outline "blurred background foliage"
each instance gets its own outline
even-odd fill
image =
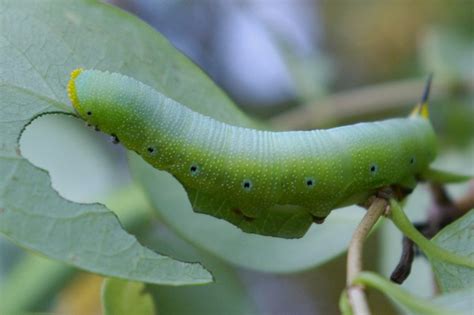
[[[452,170],[474,173],[474,4],[471,0],[447,1],[328,1],[318,0],[198,1],[148,0],[134,1],[116,0],[110,2],[138,16],[154,27],[202,68],[250,115],[273,122],[273,127],[282,129],[328,127],[339,124],[406,114],[421,95],[423,82],[429,72],[434,72],[435,83],[430,110],[435,128],[440,140],[441,157],[437,163]],[[176,246],[161,251],[182,259],[198,256],[217,277],[218,283],[209,286],[186,288],[149,287],[160,314],[237,314],[248,313],[271,314],[338,314],[337,302],[344,285],[344,255],[316,268],[294,274],[282,275],[252,271],[233,266],[199,251],[165,228],[154,216],[146,222],[136,222],[125,227],[135,231],[142,243],[151,245],[164,239]],[[41,293],[25,302],[25,310],[70,314],[101,314],[100,287],[103,278],[73,269],[26,252],[0,238],[0,282],[5,281],[17,270],[33,270],[45,265],[55,272],[37,280]],[[128,181],[123,149],[101,142],[90,141],[101,154],[101,159],[95,159],[84,150],[81,156],[72,157],[97,166],[90,178],[96,194],[90,195],[91,188],[78,186],[72,171],[82,175],[88,169],[73,169],[51,159],[51,153],[63,148],[77,130],[67,128],[71,133],[60,137],[54,132],[45,140],[34,138],[35,131],[64,123],[49,117],[46,122],[35,123],[22,139],[22,153],[33,161],[42,161],[37,152],[44,150],[55,189],[68,199],[84,202],[100,201],[107,203],[107,196]],[[399,233],[386,221],[371,238],[367,247],[367,267],[388,275],[396,264],[401,247]],[[418,258],[404,287],[423,296],[431,296],[437,291],[428,263],[422,258]],[[407,205],[411,220],[423,220],[431,199],[424,186],[417,188]],[[396,314],[401,312],[380,294],[371,291],[369,299],[375,314]],[[302,124],[308,107],[314,113],[332,113]],[[147,211],[149,205],[138,195],[133,197],[138,211]],[[449,190],[456,196],[462,194],[466,187],[457,185]],[[338,108],[337,95],[349,102]],[[357,104],[373,104],[362,109]]]

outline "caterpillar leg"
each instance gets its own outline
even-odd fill
[[[252,219],[254,219],[258,217],[262,211],[261,212],[261,208],[249,207],[240,207],[239,209],[242,214],[245,218]]]
[[[389,199],[394,197],[395,193],[394,194],[394,189],[391,187],[383,187],[376,192],[375,196],[378,198],[384,199],[388,201]]]
[[[255,217],[248,216],[244,214],[242,210],[239,208],[231,208],[231,211],[242,217],[245,221],[249,222],[253,222],[251,221],[255,220]]]
[[[312,215],[313,221],[316,224],[320,224],[324,223],[324,222],[327,217],[328,216],[316,216]]]
[[[395,199],[400,201],[403,200],[409,195],[413,192],[414,188],[402,185],[393,185],[384,189],[379,191],[377,195],[377,197],[382,198],[388,200],[391,198],[395,198]]]

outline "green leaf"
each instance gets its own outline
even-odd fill
[[[79,204],[70,202],[62,198],[52,189],[48,175],[24,159],[18,149],[18,139],[22,130],[34,117],[49,112],[70,112],[65,87],[70,71],[79,66],[100,68],[132,75],[158,88],[164,88],[191,81],[187,77],[205,77],[200,70],[168,44],[164,39],[143,22],[111,6],[89,1],[70,1],[66,2],[50,1],[33,2],[29,1],[1,1],[0,6],[0,52],[1,60],[0,77],[0,232],[21,246],[38,251],[47,256],[96,273],[135,280],[172,285],[209,283],[212,277],[201,265],[184,263],[159,255],[140,245],[134,237],[124,231],[115,215],[100,204]],[[193,87],[196,97],[207,95],[207,90],[217,90],[211,82]],[[154,79],[157,73],[162,73],[160,82]],[[183,90],[175,90],[175,96],[181,94]],[[229,110],[228,115],[236,114]]]
[[[11,159],[8,163],[4,161],[0,164],[0,178],[4,178],[0,192],[1,202],[0,231],[13,241],[25,247],[39,251],[48,256],[87,270],[102,274],[150,282],[176,285],[190,283],[188,284],[207,283],[212,277],[198,264],[181,263],[168,257],[158,255],[152,251],[140,245],[136,238],[124,231],[115,215],[100,204],[92,204],[86,205],[73,203],[61,198],[50,186],[49,178],[45,172],[37,169],[23,159]]]
[[[474,265],[474,209],[473,209],[457,220],[444,228],[431,240],[442,247],[447,249],[456,254],[469,257]],[[443,292],[451,292],[457,290],[474,287],[474,268],[470,267],[453,264],[448,263],[442,260],[431,259],[432,266],[440,287]]]
[[[341,294],[339,301],[339,308],[341,312],[342,315],[353,315],[349,299],[347,292],[347,290],[344,290]]]
[[[242,278],[238,268],[234,268],[214,256],[210,255],[198,250],[193,246],[170,231],[159,229],[150,229],[148,234],[144,241],[151,247],[158,249],[167,254],[185,261],[200,261],[208,268],[212,270],[215,281],[209,285],[201,286],[189,286],[175,287],[155,285],[147,286],[152,294],[159,313],[161,315],[180,315],[195,314],[218,315],[258,314],[255,302],[255,297],[246,285],[242,284]]]
[[[0,314],[22,314],[27,311],[37,310],[47,303],[48,299],[57,294],[57,292],[66,282],[70,280],[77,269],[71,267],[66,265],[34,254],[26,253],[21,259],[0,282],[0,294],[1,298],[0,309]]]
[[[143,22],[109,5],[87,1],[58,2],[54,1],[5,1],[1,3],[0,18],[1,23],[0,52],[2,63],[0,70],[0,131],[2,135],[0,149],[2,154],[0,163],[9,169],[9,158],[21,158],[17,152],[17,139],[22,128],[37,114],[54,111],[70,112],[72,108],[68,104],[65,87],[70,71],[77,67],[92,68],[123,73],[148,84],[164,94],[197,111],[231,124],[250,127],[257,125],[240,112],[220,89],[198,68],[188,59],[179,53],[159,34]],[[313,227],[302,240],[282,240],[246,235],[237,229],[220,220],[190,212],[187,218],[169,214],[174,211],[188,215],[189,205],[181,186],[177,186],[176,199],[163,202],[159,200],[154,201],[154,207],[170,212],[162,215],[170,226],[195,244],[229,261],[262,270],[287,272],[305,269],[323,263],[344,251],[362,211],[334,212],[323,226]],[[148,197],[155,199],[157,183],[136,177],[147,186]],[[37,169],[31,167],[31,173],[25,174],[24,181],[36,177]],[[169,181],[169,174],[154,173],[159,180]],[[197,226],[190,221],[200,218],[202,226]],[[180,206],[181,202],[187,205],[179,211],[172,205]],[[195,238],[196,233],[202,230],[207,232]],[[19,243],[28,246],[22,239],[15,239]],[[221,243],[216,235],[224,237]],[[0,178],[0,185],[5,183]]]
[[[51,299],[57,292],[78,270],[66,264],[52,260],[30,253],[25,253],[4,278],[0,282],[0,295],[2,299],[0,306],[0,314],[18,314],[24,312],[37,310]],[[125,189],[121,189],[113,193],[105,203],[119,216],[121,222],[127,230],[136,230],[141,229],[150,221],[150,215],[144,215],[144,213],[149,213],[146,200],[139,189],[135,186],[130,186]]]
[[[400,304],[412,314],[425,315],[444,315],[448,314],[453,315],[460,314],[468,314],[472,309],[464,309],[464,313],[459,307],[453,308],[446,304],[444,308],[440,303],[420,298],[411,294],[400,286],[395,284],[376,274],[371,272],[361,272],[354,281],[354,284],[358,284],[375,288],[382,292],[388,297]]]
[[[156,314],[155,307],[151,295],[146,290],[146,286],[142,283],[129,281],[111,278],[104,280],[102,288],[102,301],[103,313],[106,315],[127,315],[131,314],[142,315],[151,315]]]
[[[474,308],[473,296],[474,292],[474,287],[468,287],[465,289],[449,293],[446,293],[436,297],[436,298],[432,299],[433,303],[437,304],[443,307],[449,308],[450,310],[455,311],[462,312],[466,314],[472,314],[472,311]]]
[[[168,314],[173,315],[180,314],[184,315],[191,314],[222,315],[221,314],[231,315],[248,314],[258,314],[252,294],[242,283],[238,273],[227,265],[220,262],[216,259],[201,256],[200,259],[205,265],[213,271],[216,281],[211,284],[204,286],[190,286],[174,288],[167,286],[152,286],[150,289],[160,314]]]
[[[363,210],[356,207],[350,207],[343,210],[336,210],[330,214],[325,223],[321,225],[313,225],[305,236],[300,239],[283,239],[244,233],[236,227],[225,221],[206,215],[194,213],[188,200],[184,189],[170,174],[156,170],[142,161],[140,157],[132,152],[129,156],[132,170],[142,184],[152,203],[158,210],[162,220],[176,231],[181,236],[196,246],[212,253],[231,263],[253,269],[271,272],[292,272],[309,268],[321,264],[338,255],[346,249],[353,231],[363,215]]]
[[[205,286],[184,286],[180,287],[164,286],[147,286],[153,297],[160,314],[251,314],[257,314],[253,301],[245,287],[240,281],[239,276],[233,269],[216,258],[205,255],[195,250],[192,246],[160,226],[144,230],[144,224],[150,224],[149,218],[141,216],[137,218],[136,213],[141,211],[145,201],[137,188],[133,186],[115,193],[107,204],[117,213],[126,228],[139,229],[146,233],[142,233],[142,242],[152,248],[173,257],[186,261],[201,261],[212,270],[217,281]],[[18,314],[28,311],[40,310],[42,301],[48,303],[54,294],[78,269],[34,255],[25,255],[21,262],[15,266],[13,270],[0,284],[0,295],[2,299],[0,306],[0,314]],[[46,281],[48,285],[48,289],[43,288]],[[152,219],[150,223],[157,223]]]
[[[429,240],[416,229],[403,211],[399,203],[394,199],[390,199],[390,217],[393,223],[425,253],[431,260],[434,259],[445,261],[444,262],[474,269],[474,260],[464,253],[459,254],[455,252],[437,245],[435,242]]]

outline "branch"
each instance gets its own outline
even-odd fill
[[[437,259],[449,263],[467,267],[470,268],[474,268],[474,261],[467,256],[462,256],[460,255],[445,249],[437,244],[431,241],[424,236],[415,228],[401,208],[397,201],[393,199],[390,199],[390,218],[392,221],[402,233],[413,241],[425,254],[431,258]]]
[[[412,264],[417,253],[416,249],[415,244],[412,240],[405,236],[403,236],[402,241],[402,251],[401,256],[399,262],[393,271],[390,277],[391,281],[396,282],[394,283],[402,284],[407,278],[410,275],[411,271]],[[428,224],[415,224],[415,228],[417,228],[422,234],[426,236],[425,230],[428,228]]]
[[[323,124],[331,121],[347,119],[359,115],[365,115],[394,109],[407,106],[407,104],[412,104],[420,98],[424,83],[424,79],[407,79],[402,80],[362,87],[336,93],[323,100],[303,105],[295,109],[287,111],[271,119],[270,121],[272,125],[279,129],[308,129],[320,127]],[[445,97],[452,93],[453,86],[451,82],[433,82],[432,95],[432,99]],[[474,81],[460,83],[462,89],[470,91],[474,90]]]
[[[353,284],[354,280],[362,270],[362,258],[363,244],[370,231],[377,221],[383,214],[388,204],[385,199],[376,198],[371,204],[365,215],[354,232],[348,251],[347,264],[347,278],[346,282],[347,288],[347,293],[354,315],[370,314],[364,291],[362,286]]]
[[[439,184],[430,183],[430,187],[433,199],[433,203],[428,210],[428,218],[424,223],[415,224],[415,228],[423,235],[430,240],[434,236],[446,226],[459,218],[470,210],[474,208],[474,181],[472,181],[468,192],[458,200],[453,201],[448,194],[444,186]],[[403,236],[402,242],[403,246],[400,260],[393,272],[392,271],[391,280],[400,284],[404,282],[410,273],[412,264],[417,252],[415,243],[406,236]]]

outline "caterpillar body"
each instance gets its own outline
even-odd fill
[[[78,115],[89,123],[118,140],[127,148],[135,151],[154,167],[169,172],[179,180],[185,188],[195,211],[209,214],[229,221],[247,232],[286,238],[302,237],[312,222],[320,222],[334,209],[347,205],[362,203],[379,190],[388,187],[406,191],[414,189],[418,177],[426,171],[436,155],[436,138],[428,116],[426,101],[420,103],[409,117],[353,125],[324,130],[277,132],[256,130],[229,125],[195,112],[140,82],[132,78],[115,73],[78,69],[72,72],[68,87],[68,95]]]

